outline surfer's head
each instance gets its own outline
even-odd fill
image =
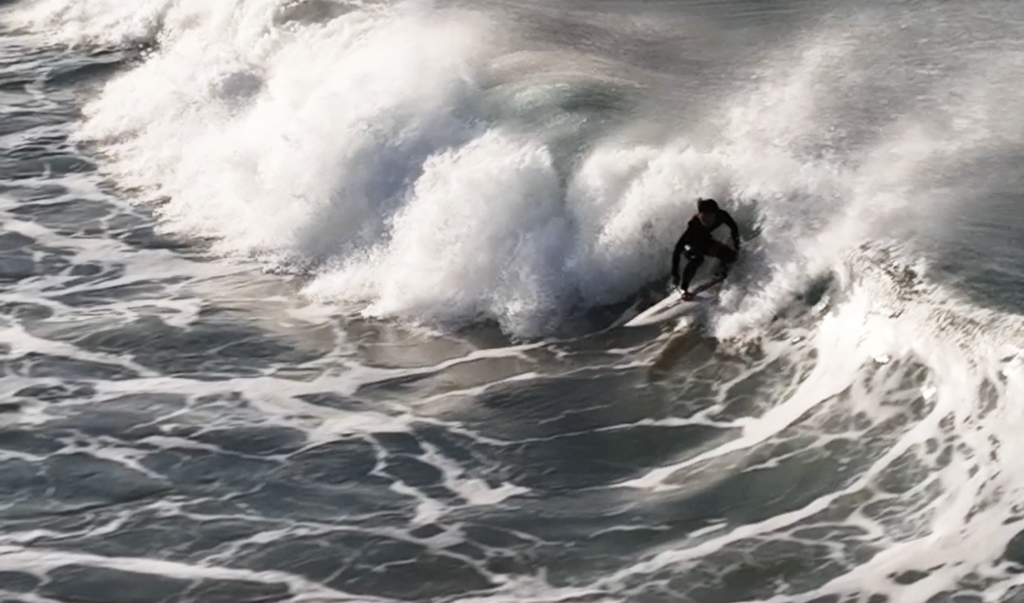
[[[697,204],[698,212],[698,216],[702,223],[709,225],[713,222],[719,208],[716,201],[712,199],[699,199]]]

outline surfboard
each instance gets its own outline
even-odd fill
[[[711,300],[711,295],[705,295],[704,291],[720,283],[723,279],[715,279],[693,290],[694,298],[688,301],[683,299],[681,291],[675,290],[664,299],[627,322],[623,326],[628,328],[646,326],[681,317]]]

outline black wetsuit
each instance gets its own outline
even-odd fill
[[[686,230],[678,241],[673,252],[672,277],[677,280],[679,273],[680,256],[685,254],[689,261],[682,276],[681,286],[684,291],[688,291],[689,284],[704,260],[704,256],[710,255],[719,259],[721,263],[719,274],[720,278],[725,278],[728,273],[729,265],[736,260],[739,247],[739,233],[738,226],[728,212],[718,209],[713,223],[709,226],[705,226],[698,216],[694,216],[689,222]],[[712,232],[724,223],[730,229],[734,248],[730,248],[712,238]]]

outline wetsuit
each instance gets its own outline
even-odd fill
[[[715,218],[710,226],[705,226],[698,216],[694,216],[689,222],[686,230],[678,241],[673,252],[672,277],[678,283],[680,256],[685,254],[689,261],[682,275],[681,289],[687,292],[691,281],[707,255],[718,258],[720,262],[719,277],[724,279],[728,275],[729,266],[736,260],[739,247],[739,233],[738,226],[728,212],[718,209],[715,213]],[[730,229],[734,248],[729,247],[712,238],[712,232],[724,223]]]

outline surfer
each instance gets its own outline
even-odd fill
[[[720,282],[726,278],[731,264],[736,261],[740,245],[738,226],[728,212],[720,208],[714,199],[699,199],[697,204],[698,212],[689,222],[686,230],[678,241],[673,252],[672,269],[672,281],[675,286],[681,288],[684,300],[692,300],[694,296],[689,290],[689,286],[698,269],[702,264],[706,255],[719,259],[719,268],[714,283]],[[731,231],[733,249],[712,237],[712,232],[724,223]],[[680,278],[679,267],[681,255],[685,255],[688,261]]]

